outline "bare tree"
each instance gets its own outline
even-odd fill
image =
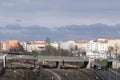
[[[79,48],[78,51],[79,55],[84,56],[86,56],[86,50],[82,48]]]
[[[108,52],[107,52],[110,58],[111,56],[112,58],[112,54],[114,53],[114,47],[110,46],[108,48]]]
[[[119,54],[118,53],[119,47],[117,43],[116,43],[114,47],[115,55],[117,58]]]
[[[55,49],[51,46],[51,42],[49,36],[48,38],[47,36],[46,41],[45,51],[41,51],[44,53],[41,54],[53,56],[55,55],[54,52]]]
[[[73,56],[73,54],[74,46],[72,45],[69,46],[70,50],[70,55]]]
[[[71,57],[72,56],[76,56],[77,55],[78,56],[79,55],[78,50],[78,46],[77,45],[73,45],[71,44],[69,48],[70,48]]]
[[[77,56],[80,56],[79,50],[77,45],[74,45],[74,51]]]
[[[117,56],[116,57],[120,55],[119,53],[120,47],[117,43],[112,46],[109,46],[108,49],[108,53],[110,57],[113,55]]]

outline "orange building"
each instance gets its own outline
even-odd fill
[[[6,48],[8,51],[13,50],[18,50],[19,46],[19,41],[17,40],[10,40],[6,42]]]

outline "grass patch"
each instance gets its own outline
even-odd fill
[[[96,63],[102,66],[107,66],[107,61],[97,61]]]

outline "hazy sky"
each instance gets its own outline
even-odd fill
[[[73,25],[93,24],[97,23],[101,23],[105,24],[110,25],[120,24],[120,0],[0,0],[0,26],[5,26],[9,24],[19,24],[25,26],[35,26],[33,25],[39,26],[56,27],[60,26]]]

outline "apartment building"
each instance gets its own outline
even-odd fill
[[[87,51],[98,52],[102,53],[106,53],[108,50],[108,40],[106,39],[95,39],[97,40],[92,40],[88,42],[87,47]]]

